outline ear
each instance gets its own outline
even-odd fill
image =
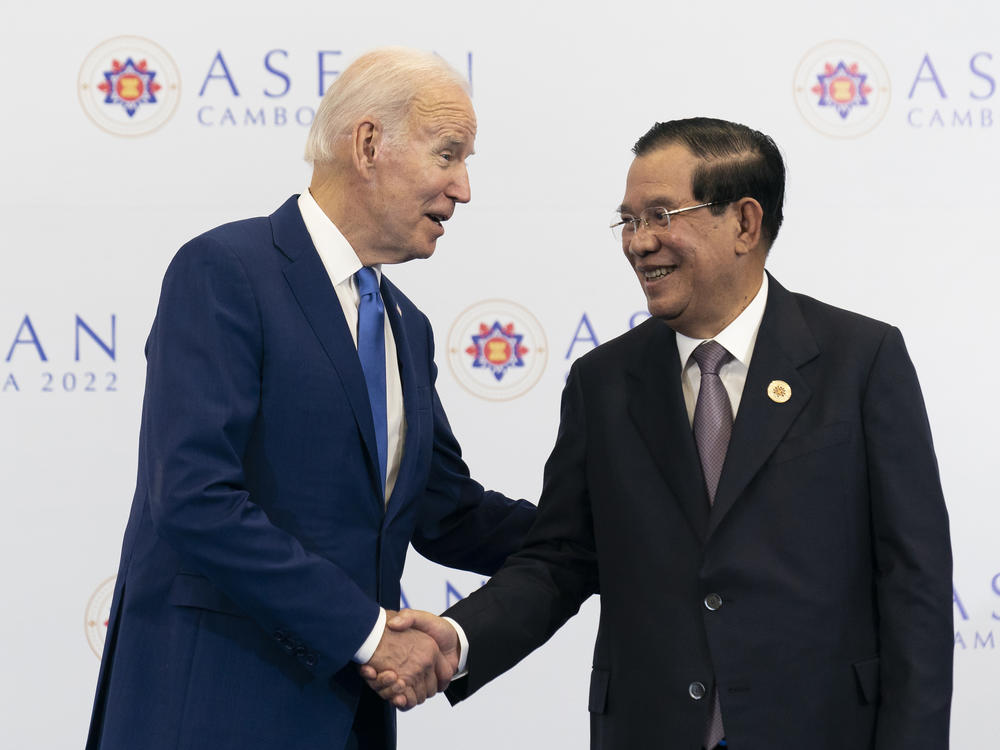
[[[754,198],[746,197],[738,200],[734,205],[738,222],[738,233],[736,237],[736,251],[738,255],[747,254],[758,246],[761,240],[761,231],[763,211],[761,205]]]
[[[354,166],[363,179],[370,179],[374,170],[377,157],[381,151],[383,139],[383,130],[379,121],[372,119],[366,119],[359,122],[355,127],[353,133],[353,149],[352,153]]]

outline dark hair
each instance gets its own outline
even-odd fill
[[[674,143],[684,144],[701,162],[692,176],[692,197],[699,202],[730,201],[745,197],[755,198],[763,208],[762,233],[769,249],[777,235],[783,219],[785,169],[781,155],[773,139],[742,124],[711,118],[698,117],[657,123],[637,141],[632,150],[637,157]],[[710,209],[719,214],[725,209],[720,206]]]

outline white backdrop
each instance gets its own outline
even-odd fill
[[[625,330],[645,300],[605,226],[621,199],[631,144],[655,121],[704,114],[742,121],[775,137],[788,164],[787,219],[768,265],[785,286],[900,325],[922,379],[951,516],[955,557],[956,679],[953,715],[953,748],[1000,747],[992,723],[1000,630],[1000,558],[995,540],[1000,518],[992,476],[998,409],[987,379],[1000,365],[994,343],[999,246],[990,223],[998,205],[1000,5],[980,1],[843,2],[816,7],[791,0],[753,3],[454,3],[387,0],[374,5],[317,2],[21,3],[5,0],[0,25],[0,249],[0,466],[2,470],[0,747],[75,748],[85,738],[103,634],[102,583],[114,576],[133,487],[144,364],[142,352],[166,264],[183,241],[223,221],[268,213],[309,181],[301,147],[322,86],[364,49],[391,43],[434,49],[471,77],[479,120],[478,152],[471,162],[473,202],[460,207],[433,259],[387,272],[429,314],[437,332],[440,393],[476,478],[516,496],[537,498],[543,463],[555,435],[560,389],[571,360]],[[584,747],[587,741],[587,683],[598,604],[591,602],[551,643],[456,710],[440,698],[400,718],[400,747]],[[471,368],[469,332],[452,328],[472,307],[483,322],[515,322],[528,346],[523,365],[490,380]],[[412,555],[403,582],[409,605],[437,611],[480,584],[478,577],[435,567]],[[148,102],[126,86],[109,105],[94,88],[117,55],[145,59],[160,88]],[[826,63],[846,63],[838,85],[813,92]],[[824,94],[843,104],[844,115],[821,103]]]

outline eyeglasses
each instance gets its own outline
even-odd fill
[[[630,240],[639,230],[640,226],[650,229],[669,230],[671,216],[700,208],[731,203],[733,200],[719,200],[676,209],[670,209],[660,206],[646,208],[636,218],[625,214],[616,214],[615,218],[619,220],[611,224],[610,228],[616,240],[623,241]]]

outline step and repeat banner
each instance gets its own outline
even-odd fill
[[[995,687],[1000,671],[1000,519],[994,478],[999,360],[995,343],[1000,255],[995,227],[1000,166],[1000,6],[984,2],[837,3],[816,9],[798,2],[720,3],[423,3],[189,2],[131,4],[99,0],[82,4],[4,4],[0,26],[0,89],[3,93],[0,183],[0,569],[2,573],[0,747],[79,748],[85,738],[121,541],[133,489],[144,366],[143,349],[166,265],[183,242],[213,225],[270,212],[309,183],[303,143],[323,91],[357,55],[373,47],[396,43],[436,51],[469,79],[479,120],[470,205],[460,206],[433,258],[386,271],[430,317],[436,333],[439,391],[475,477],[508,494],[537,500],[543,464],[556,433],[560,391],[572,360],[645,319],[644,298],[607,225],[623,194],[632,143],[656,121],[704,114],[743,122],[774,136],[788,163],[786,220],[768,267],[785,286],[900,326],[924,387],[952,522],[954,552],[955,676],[953,748],[996,747]],[[588,740],[587,690],[599,602],[591,601],[548,645],[457,709],[438,698],[400,718],[401,747],[586,747]],[[436,567],[411,553],[403,583],[404,604],[437,612],[482,584],[480,577]]]

